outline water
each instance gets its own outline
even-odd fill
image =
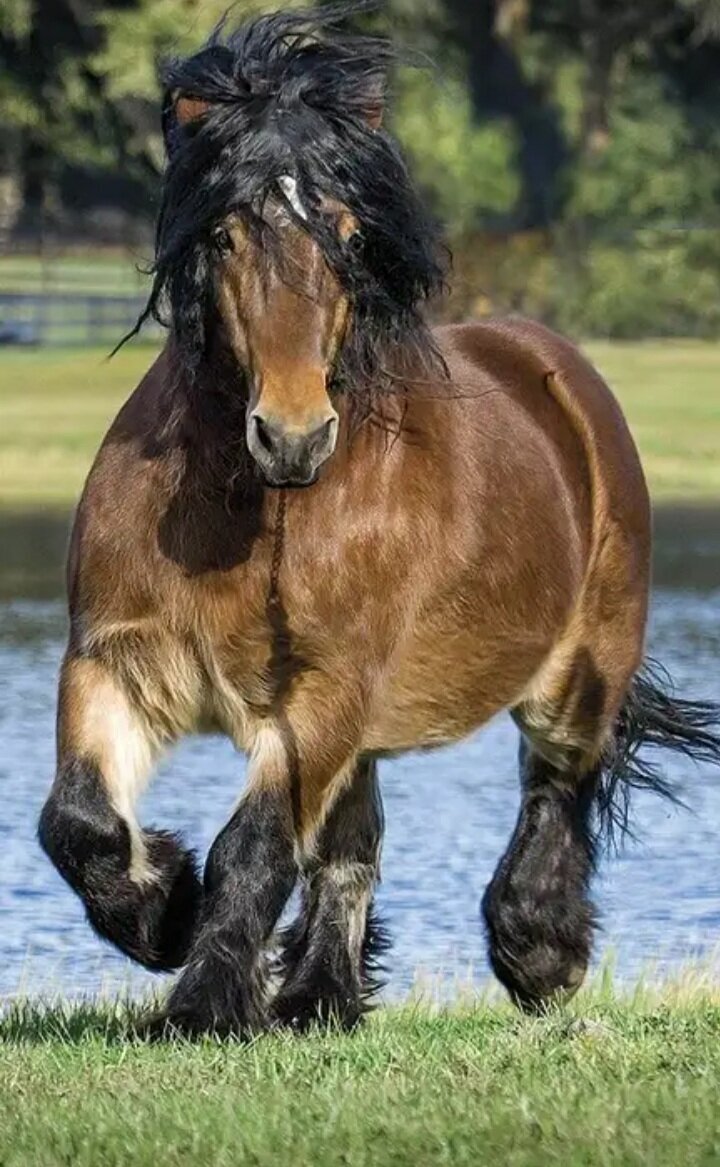
[[[34,837],[36,819],[53,773],[55,682],[65,632],[60,566],[66,525],[46,518],[0,520],[0,784],[0,996],[21,991],[78,994],[121,988],[139,991],[158,980],[131,965],[95,937],[84,920],[83,909],[41,853]],[[468,742],[442,752],[406,757],[381,766],[387,825],[379,905],[394,937],[388,995],[401,995],[420,977],[452,983],[483,982],[489,977],[478,913],[480,896],[508,839],[517,809],[516,732],[508,717],[501,717]],[[614,949],[619,976],[630,979],[651,962],[663,972],[716,950],[720,939],[720,772],[668,760],[667,773],[683,782],[690,811],[680,810],[647,795],[635,799],[640,841],[626,846],[623,856],[602,862],[595,890],[603,924],[595,959]],[[708,513],[678,512],[660,517],[650,651],[670,668],[682,693],[720,698],[720,518]],[[142,805],[143,821],[181,830],[203,853],[224,822],[244,782],[244,760],[220,737],[184,742],[164,764]]]

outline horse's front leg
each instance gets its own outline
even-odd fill
[[[284,980],[273,1006],[273,1016],[280,1022],[302,1030],[315,1021],[334,1021],[346,1029],[354,1028],[368,1007],[368,999],[376,989],[375,964],[385,945],[383,933],[372,913],[372,897],[377,878],[383,829],[383,816],[375,762],[364,758],[359,762],[336,799],[303,866],[301,913],[283,937],[282,966]]]
[[[58,870],[82,900],[94,930],[150,969],[168,971],[185,963],[201,910],[202,891],[193,854],[170,832],[141,829],[134,808],[164,742],[152,728],[122,677],[106,663],[69,653],[64,663],[61,676],[58,717],[58,765],[56,777],[40,818],[38,839]]]
[[[205,895],[203,919],[186,967],[171,992],[162,1015],[152,1019],[151,1028],[156,1032],[174,1029],[189,1035],[207,1032],[244,1035],[261,1030],[266,1022],[267,994],[264,949],[295,883],[296,869],[291,803],[286,786],[266,786],[256,780],[245,794],[233,816],[212,845],[205,867]]]
[[[348,764],[348,726],[353,724],[352,708],[346,708],[335,732],[328,711],[339,707],[324,694],[310,689],[260,730],[250,756],[248,786],[232,818],[211,847],[205,869],[204,916],[187,965],[170,994],[163,1013],[151,1022],[155,1032],[173,1029],[189,1034],[204,1033],[248,1035],[264,1028],[268,1022],[269,991],[266,949],[298,875],[297,855],[316,834],[320,822],[331,804],[335,786]]]

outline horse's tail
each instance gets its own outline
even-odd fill
[[[622,833],[629,831],[630,795],[634,789],[649,789],[682,806],[681,794],[676,784],[664,777],[654,761],[646,756],[645,750],[665,749],[680,754],[693,761],[720,764],[720,704],[709,701],[694,701],[676,697],[669,673],[655,662],[649,660],[634,678],[617,720],[614,735],[604,758],[597,798],[601,830],[611,841],[618,830]]]

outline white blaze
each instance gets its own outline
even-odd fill
[[[278,178],[278,184],[288,202],[296,214],[303,220],[308,220],[307,212],[300,198],[298,191],[298,184],[296,179],[289,175],[283,175]]]

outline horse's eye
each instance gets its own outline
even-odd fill
[[[346,240],[346,246],[349,252],[355,257],[359,257],[363,254],[365,246],[365,238],[361,230],[357,230]]]
[[[216,249],[220,254],[225,255],[231,253],[234,249],[233,239],[229,231],[224,228],[218,228],[213,233],[213,243]]]

